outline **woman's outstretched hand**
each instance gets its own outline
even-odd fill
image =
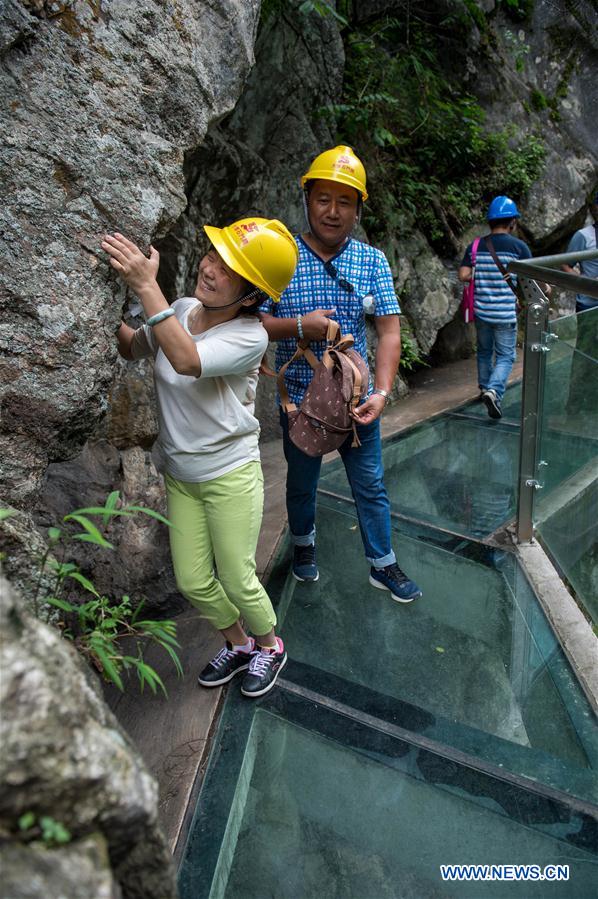
[[[138,294],[147,288],[156,286],[156,278],[159,266],[159,252],[154,248],[150,246],[150,257],[146,257],[136,245],[119,233],[106,235],[101,244],[103,250],[109,254],[111,266],[119,273],[128,286]]]

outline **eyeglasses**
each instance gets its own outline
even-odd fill
[[[349,294],[353,294],[355,289],[353,285],[345,279],[339,276],[337,269],[331,261],[327,261],[324,265],[325,270],[328,275],[334,279],[338,279],[339,286]]]

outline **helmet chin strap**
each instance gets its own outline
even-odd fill
[[[308,193],[307,188],[304,188],[302,194],[304,212],[307,226],[308,232],[311,232],[311,224],[309,219],[308,202]]]
[[[259,288],[253,288],[252,290],[230,303],[218,306],[209,306],[202,302],[203,308],[207,311],[219,311],[241,303],[245,300],[257,297],[261,291]]]

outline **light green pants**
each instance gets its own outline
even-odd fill
[[[201,483],[180,482],[166,474],[169,519],[174,526],[169,529],[171,550],[177,585],[182,594],[219,630],[230,627],[242,616],[250,630],[257,635],[267,634],[276,624],[276,617],[268,595],[256,575],[255,554],[263,513],[263,477],[260,462],[250,462],[220,477]]]

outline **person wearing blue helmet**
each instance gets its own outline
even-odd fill
[[[477,336],[477,363],[480,394],[491,418],[498,419],[502,416],[501,404],[516,354],[517,322],[517,301],[513,276],[507,274],[507,267],[512,261],[531,258],[531,252],[526,243],[513,235],[520,215],[516,203],[508,197],[502,195],[494,198],[490,204],[487,215],[491,233],[480,238],[477,247],[477,254],[472,258],[473,241],[467,248],[458,272],[459,280],[463,282],[474,280],[474,311]]]

